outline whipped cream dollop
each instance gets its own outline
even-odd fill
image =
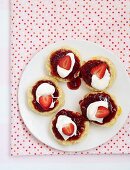
[[[48,83],[41,83],[43,84],[39,85],[36,91],[36,100],[39,104],[39,100],[40,96],[43,96],[52,95],[52,98],[55,91],[55,87],[52,85]],[[55,101],[54,103],[53,100],[49,108],[53,108],[54,106]]]
[[[66,140],[71,137],[75,135],[76,135],[77,130],[77,126],[76,126],[75,122],[73,122],[71,118],[67,116],[63,115],[60,115],[57,120],[56,127],[57,128],[59,132],[62,136],[64,139],[65,140]],[[69,136],[65,135],[62,131],[62,128],[67,124],[68,124],[71,123],[74,125],[74,130],[73,134]]]
[[[75,63],[75,58],[73,53],[69,53],[65,55],[70,56],[71,62],[71,66],[69,70],[67,70],[63,68],[58,65],[57,66],[57,71],[60,77],[64,78],[68,76],[72,71]]]
[[[106,69],[105,73],[102,79],[101,79],[95,75],[92,75],[92,79],[91,84],[92,87],[98,89],[99,90],[103,90],[109,85],[110,79],[110,74],[108,70]]]
[[[87,107],[87,111],[86,115],[89,120],[96,121],[100,123],[104,122],[103,121],[103,118],[97,118],[96,115],[97,111],[99,106],[102,106],[108,108],[108,104],[107,99],[103,101],[97,101],[92,103]]]

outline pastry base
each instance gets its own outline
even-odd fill
[[[116,100],[114,96],[110,95],[111,94],[104,92],[110,96],[116,105],[117,107],[117,111],[115,116],[110,122],[103,124],[98,124],[94,122],[90,121],[91,123],[96,125],[99,126],[105,127],[109,127],[113,126],[116,122],[118,118],[121,114],[122,110],[120,106],[118,106]],[[100,92],[91,92],[86,95],[85,95],[84,99],[85,98],[91,94],[103,93],[101,92],[103,91],[98,91]]]
[[[71,145],[81,142],[87,135],[89,131],[89,121],[86,121],[85,123],[85,127],[84,131],[81,135],[79,139],[70,141],[66,140],[67,141],[63,140],[57,139],[55,135],[52,130],[52,121],[56,118],[54,117],[51,122],[50,127],[51,134],[52,134],[54,138],[58,143],[62,145],[67,145],[65,146],[70,145]]]
[[[52,76],[59,81],[65,82],[69,82],[71,80],[64,78],[63,78],[56,76],[52,75],[51,72],[50,58],[51,55],[56,51],[61,50],[59,49],[71,50],[78,58],[80,62],[80,67],[82,64],[82,60],[80,55],[78,51],[72,48],[65,46],[58,48],[52,51],[47,58],[46,66],[47,70],[48,71],[50,76]]]
[[[32,91],[32,89],[35,84],[34,82],[34,85],[28,89],[27,94],[27,101],[30,108],[35,112],[39,114],[48,116],[53,114],[54,113],[64,105],[64,94],[62,90],[59,86],[57,82],[54,78],[50,78],[50,77],[45,76],[40,79],[35,82],[37,82],[40,80],[47,80],[52,81],[55,85],[59,92],[59,97],[58,99],[59,103],[57,104],[55,108],[50,111],[40,112],[37,110],[35,108],[32,102],[33,98]]]
[[[110,87],[111,87],[113,83],[116,78],[116,69],[114,65],[108,58],[100,56],[97,56],[93,57],[87,61],[92,60],[99,60],[103,61],[107,63],[109,67],[111,76],[110,81],[107,87],[104,89],[102,91],[104,91]],[[83,81],[87,87],[88,88],[92,91],[100,91],[102,90],[95,89],[95,88],[87,84],[86,85],[86,81],[85,83],[84,80]],[[85,63],[88,61],[84,62]]]

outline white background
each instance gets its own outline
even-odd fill
[[[109,170],[123,170],[130,170],[130,155],[101,155],[73,156],[38,156],[32,156],[26,157],[28,156],[20,157],[10,157],[9,151],[10,149],[10,124],[9,126],[10,121],[9,116],[10,118],[10,111],[9,78],[9,39],[9,4],[8,0],[0,0],[0,103],[0,157],[0,170],[6,170],[10,169],[15,170],[24,170],[29,169],[34,170],[32,169],[52,170],[50,169],[57,170],[67,170],[72,169],[72,168],[76,170],[80,169],[80,170],[84,169],[88,170],[92,169]]]

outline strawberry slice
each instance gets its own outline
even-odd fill
[[[69,136],[73,134],[74,130],[74,125],[72,123],[68,123],[70,124],[66,124],[62,129],[62,131],[65,135]]]
[[[103,106],[99,106],[97,111],[96,116],[98,118],[104,118],[109,115],[110,112],[108,108],[107,110],[107,108]]]
[[[97,75],[98,78],[102,79],[105,73],[107,66],[104,62],[103,64],[99,64],[99,65],[94,67],[93,69],[92,67],[91,74],[93,75]]]
[[[65,69],[68,70],[71,68],[71,60],[70,56],[66,56],[68,55],[64,56],[60,59],[58,64],[60,67]]]
[[[51,104],[53,99],[51,95],[46,95],[48,96],[40,96],[39,99],[39,103],[44,110],[48,110]]]

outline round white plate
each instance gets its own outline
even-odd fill
[[[118,57],[102,47],[94,43],[86,41],[78,40],[66,40],[50,45],[36,54],[29,63],[26,67],[22,75],[19,86],[18,97],[19,107],[21,115],[27,127],[34,136],[42,142],[56,149],[66,151],[81,151],[96,147],[106,142],[116,134],[121,128],[125,122],[126,119],[130,110],[130,85],[129,78],[126,73],[121,62],[120,62]],[[63,146],[58,144],[53,138],[49,130],[49,126],[52,116],[48,117],[39,115],[30,110],[27,104],[27,98],[26,94],[27,90],[33,83],[44,75],[48,75],[45,67],[46,63],[46,59],[49,53],[54,49],[63,45],[72,47],[77,49],[80,53],[83,60],[87,60],[93,56],[104,56],[109,58],[115,64],[117,72],[117,76],[116,80],[113,85],[108,91],[109,93],[114,94],[116,98],[118,103],[122,108],[122,113],[117,122],[114,126],[109,128],[99,127],[92,125],[90,126],[90,130],[88,136],[84,138],[84,139],[81,143],[70,146]],[[66,83],[59,83],[63,89],[65,94],[65,104],[63,108],[68,109],[75,111],[80,111],[79,105],[79,101],[88,91],[82,82],[80,89],[76,90],[69,90],[66,85]]]

